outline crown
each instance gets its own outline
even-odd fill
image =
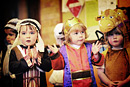
[[[68,19],[64,25],[64,34],[67,34],[71,28],[71,27],[75,25],[75,24],[82,23],[81,20],[75,17],[70,18],[72,19]]]

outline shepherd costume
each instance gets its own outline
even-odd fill
[[[4,43],[4,47],[3,48],[5,49],[2,50],[2,54],[1,67],[0,65],[1,69],[1,81],[2,79],[1,83],[0,81],[1,85],[4,85],[4,87],[13,87],[13,80],[11,76],[11,73],[9,71],[9,52],[12,46],[12,45],[8,43]],[[19,19],[17,18],[12,18],[12,19],[8,21],[4,28],[5,32],[7,31],[5,30],[11,29],[13,33],[14,32],[16,35],[17,37],[17,33],[16,24],[18,23]]]
[[[31,25],[35,27],[36,27],[38,34],[38,39],[35,45],[36,48],[41,58],[41,63],[40,65],[36,64],[34,66],[30,67],[28,65],[26,61],[25,62],[27,49],[28,48],[27,46],[23,46],[21,42],[20,44],[19,36],[19,32],[18,35],[12,47],[12,49],[10,53],[9,68],[10,72],[14,74],[15,74],[16,78],[15,83],[14,81],[14,86],[12,87],[45,87],[47,86],[46,82],[45,71],[50,71],[52,69],[51,65],[51,61],[49,57],[48,59],[48,53],[46,49],[44,48],[44,44],[39,33],[39,28],[40,30],[41,26],[36,20],[32,19],[24,19],[19,22],[18,23],[16,27],[18,28],[18,31],[20,31],[20,26],[23,25]],[[33,49],[34,46],[30,46],[30,50]],[[30,60],[32,63],[31,59]],[[37,63],[37,60],[36,61]]]

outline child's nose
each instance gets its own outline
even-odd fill
[[[30,36],[30,34],[27,34],[28,39]]]
[[[115,34],[113,34],[113,38],[117,38],[117,35]]]
[[[10,35],[7,35],[6,38],[9,39],[10,37]]]

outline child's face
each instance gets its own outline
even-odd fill
[[[108,35],[108,40],[110,44],[114,47],[121,47],[123,42],[123,37],[121,33],[121,31],[117,30],[116,30],[112,32]]]
[[[15,33],[11,31],[13,29],[5,29],[5,32],[7,36],[6,35],[6,39],[7,43],[12,45],[14,41],[16,38],[16,33]]]
[[[21,28],[20,32],[20,36],[19,37],[23,45],[30,46],[35,44],[38,36],[38,34],[36,30],[37,29],[30,29],[30,27],[25,25],[22,25]]]
[[[81,46],[84,42],[85,40],[85,32],[82,28],[82,30],[77,30],[71,31],[69,36],[70,40],[70,44],[73,44]]]

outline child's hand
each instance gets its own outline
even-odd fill
[[[32,50],[33,54],[33,64],[38,64],[40,67],[41,61],[41,57],[39,55],[37,50],[35,46],[34,47]],[[37,59],[37,63],[36,61]]]
[[[31,57],[32,58],[30,46],[28,46],[27,53],[27,55]]]
[[[124,81],[115,81],[113,82],[117,84],[117,87],[122,87],[125,83],[122,82]]]
[[[41,63],[41,57],[38,57],[37,60],[39,67]]]
[[[33,54],[33,58],[36,59],[37,59],[39,55],[38,56],[38,52],[35,46],[34,47],[32,50]]]
[[[111,81],[110,81],[108,85],[110,87],[116,87],[117,85],[117,84]]]
[[[48,44],[49,49],[53,52],[52,53],[56,54],[57,53],[59,49],[57,48],[55,44],[53,46],[49,45]]]
[[[98,51],[99,53],[101,46],[101,42],[100,44],[98,40],[95,45],[95,43],[92,44],[92,51],[94,55],[98,54]]]

